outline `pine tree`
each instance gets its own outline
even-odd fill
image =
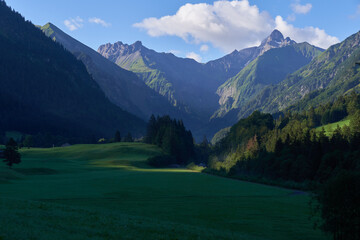
[[[29,148],[33,146],[33,141],[34,143],[33,136],[31,135],[26,135],[26,136],[23,142],[23,146]]]
[[[124,140],[126,142],[133,142],[134,141],[132,136],[130,132],[126,135],[126,136]]]
[[[117,142],[121,142],[121,136],[119,131],[117,130],[114,137],[114,141]]]
[[[21,156],[19,152],[18,151],[18,147],[16,141],[12,138],[10,138],[6,145],[6,148],[4,152],[4,158],[6,158],[2,161],[7,163],[6,164],[11,168],[13,164],[19,164],[21,161]]]

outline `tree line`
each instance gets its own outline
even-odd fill
[[[352,93],[345,96],[339,97],[336,101],[300,112],[294,112],[290,110],[273,115],[255,112],[246,119],[242,119],[232,127],[228,135],[211,149],[207,171],[225,176],[280,185],[305,189],[314,191],[315,209],[322,217],[318,224],[321,229],[332,234],[334,240],[360,239],[360,187],[360,94]],[[339,126],[332,132],[326,132],[324,128],[314,128],[321,125],[338,121],[345,118],[350,119],[350,125]]]
[[[156,166],[164,166],[172,164],[184,165],[194,158],[195,154],[193,137],[191,131],[186,130],[182,120],[171,119],[170,116],[156,117],[152,115],[149,120],[147,127],[147,132],[146,136],[144,140],[147,143],[156,145],[163,149],[165,154],[162,156],[157,156],[149,159],[149,164]]]

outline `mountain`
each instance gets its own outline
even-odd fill
[[[360,59],[360,32],[349,37],[342,42],[329,47],[326,51],[314,59],[307,65],[286,77],[283,81],[276,85],[267,87],[261,92],[251,101],[240,109],[237,110],[236,117],[242,117],[247,115],[256,109],[272,113],[285,109],[292,104],[296,105],[291,108],[300,110],[305,109],[310,106],[315,106],[319,104],[333,100],[339,96],[347,93],[353,90],[358,91],[360,82],[360,66],[356,64]]]
[[[137,135],[144,132],[145,124],[142,120],[112,104],[105,96],[98,85],[88,73],[84,65],[69,52],[46,36],[29,21],[25,21],[22,16],[9,8],[4,1],[0,1],[0,81],[1,85],[0,92],[0,130],[15,130],[31,134],[44,133],[56,134],[67,137],[86,138],[91,136],[100,137],[111,137],[117,129],[124,133],[131,132]]]
[[[215,93],[216,89],[221,83],[216,77],[210,74],[203,64],[201,64],[192,59],[179,58],[170,53],[159,53],[144,47],[140,41],[138,41],[131,45],[125,44],[121,42],[117,42],[113,44],[108,43],[99,47],[98,51],[101,55],[120,66],[137,74],[148,86],[167,98],[170,103],[181,108],[194,115],[207,121],[217,106],[218,98]]]
[[[267,47],[263,48],[263,50],[270,48],[270,49],[263,53],[245,67],[235,76],[229,79],[222,85],[218,88],[217,93],[220,97],[219,103],[221,107],[219,109],[214,115],[213,117],[222,117],[232,109],[240,108],[248,102],[255,98],[259,92],[269,85],[275,85],[284,80],[287,75],[294,72],[309,63],[312,59],[320,54],[322,50],[307,43],[300,43],[298,44],[291,40],[286,41],[292,44],[281,47],[274,48],[272,43]],[[283,38],[282,35],[274,43],[278,43]],[[279,31],[278,34],[282,34]]]
[[[263,54],[267,51],[274,48],[279,48],[295,44],[295,42],[289,38],[284,38],[281,32],[275,29],[268,37],[263,40],[259,46],[243,49],[239,51],[235,50],[231,53],[221,58],[206,63],[206,67],[214,74],[221,76],[225,79],[233,77],[241,71],[242,69],[259,56]]]
[[[289,38],[285,38],[278,30],[274,30],[268,37],[263,40],[259,46],[232,52],[222,58],[202,64],[190,59],[179,58],[170,53],[159,53],[145,47],[138,41],[130,45],[119,42],[112,44],[101,45],[98,50],[101,55],[120,66],[135,73],[150,87],[167,98],[169,102],[201,120],[204,124],[198,131],[210,136],[216,132],[220,126],[230,125],[237,121],[236,117],[230,117],[228,113],[249,101],[266,86],[280,82],[289,74],[310,62],[321,50],[306,43],[298,44]]]
[[[178,111],[172,105],[168,103],[166,99],[151,89],[145,84],[133,73],[121,68],[112,62],[108,60],[92,49],[71,37],[52,24],[49,23],[40,28],[46,35],[62,45],[84,63],[88,71],[99,85],[109,100],[121,108],[142,118],[148,120],[151,114],[160,115],[168,114],[179,117]]]

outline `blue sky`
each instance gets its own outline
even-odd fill
[[[297,0],[250,0],[228,1],[213,1],[157,0],[138,0],[134,1],[120,0],[63,0],[59,1],[39,0],[6,0],[7,4],[20,13],[27,19],[38,25],[42,25],[51,22],[73,37],[96,50],[101,44],[119,41],[130,44],[138,40],[142,41],[145,46],[160,52],[171,52],[180,57],[192,57],[199,61],[204,62],[218,58],[234,50],[256,45],[275,28],[279,29],[285,36],[289,36],[297,42],[307,41],[314,45],[325,48],[344,39],[360,30],[360,0],[317,0],[313,1]]]

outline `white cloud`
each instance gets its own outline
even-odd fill
[[[83,24],[84,20],[78,16],[75,18],[71,18],[64,20],[64,23],[67,28],[71,31],[73,31],[83,27]]]
[[[306,41],[315,45],[320,43],[319,47],[326,47],[333,43],[335,38],[326,34],[324,30],[312,27],[308,27],[303,29],[296,28],[288,24],[279,15],[276,19],[272,18],[266,11],[260,11],[256,5],[250,5],[249,0],[240,0],[224,1],[216,1],[212,4],[201,3],[199,4],[186,4],[179,8],[175,15],[170,15],[159,18],[148,18],[139,23],[133,25],[138,28],[145,29],[149,35],[155,37],[168,35],[173,36],[177,36],[185,40],[186,42],[198,44],[209,42],[215,47],[222,49],[226,53],[233,51],[235,49],[242,49],[246,47],[259,45],[262,40],[266,37],[279,25],[285,30],[284,35],[289,36],[296,41]],[[304,37],[299,33],[308,33]],[[283,21],[276,20],[279,17]]]
[[[202,60],[201,56],[193,52],[190,52],[186,54],[186,57],[189,58],[193,59],[198,62],[201,62]]]
[[[200,51],[205,52],[207,52],[209,50],[209,46],[205,44],[203,44],[202,46],[201,44]]]
[[[235,48],[240,49],[246,47],[252,46],[257,44],[273,30],[273,20],[267,12],[260,12],[257,6],[250,6],[248,0],[240,1],[215,1],[212,5],[204,3],[196,4],[187,4],[182,6],[175,15],[167,16],[160,18],[148,18],[139,23],[134,24],[135,27],[146,29],[149,36],[160,36],[169,35],[181,37],[188,42],[200,43],[209,41],[216,47],[220,48],[227,52],[233,51]]]
[[[312,4],[308,3],[304,5],[302,5],[298,2],[297,2],[293,4],[292,3],[291,7],[294,12],[298,14],[307,14],[312,8]]]
[[[313,27],[297,28],[283,20],[282,16],[277,16],[275,20],[276,24],[276,29],[283,33],[284,36],[288,36],[298,42],[308,42],[313,45],[321,47],[326,49],[330,46],[339,42],[339,39],[335,37],[328,35],[324,30],[317,28]]]
[[[95,17],[91,18],[89,18],[89,22],[92,23],[98,24],[103,26],[104,27],[110,27],[111,25],[111,23],[109,23],[99,18]]]
[[[295,21],[296,20],[296,16],[293,12],[292,14],[290,14],[287,18],[288,21]]]

